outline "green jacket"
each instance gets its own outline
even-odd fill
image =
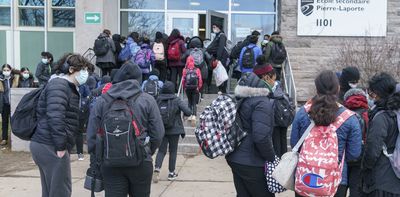
[[[282,43],[283,39],[280,35],[273,35],[272,37],[271,35],[270,41],[267,45],[264,51],[264,55],[266,60],[268,61],[266,62],[270,62],[272,63],[273,67],[281,68],[282,66],[283,65],[278,65],[271,62],[270,57],[272,52],[273,45],[276,43]]]

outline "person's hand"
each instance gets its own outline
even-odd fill
[[[65,150],[63,151],[57,151],[57,156],[60,158],[64,157],[64,156],[66,152]]]

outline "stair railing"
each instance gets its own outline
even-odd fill
[[[292,67],[290,61],[289,55],[287,55],[287,59],[285,61],[282,66],[282,77],[281,78],[283,85],[285,93],[287,93],[292,100],[295,105],[297,106],[297,93],[296,86],[293,74]]]

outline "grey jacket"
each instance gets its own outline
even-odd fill
[[[96,63],[114,63],[112,64],[116,65],[116,61],[115,57],[116,49],[115,44],[113,40],[106,35],[108,34],[101,33],[99,37],[103,36],[107,37],[107,38],[110,48],[109,50],[105,56],[97,57],[96,59]]]
[[[150,137],[150,150],[147,150],[147,154],[146,161],[152,161],[151,155],[154,153],[161,143],[163,137],[165,132],[161,116],[158,107],[157,103],[154,98],[150,95],[146,93],[142,93],[139,82],[135,80],[127,80],[115,84],[110,88],[106,94],[114,98],[120,98],[128,100],[134,98],[138,94],[142,94],[135,100],[135,106],[131,107],[136,110],[135,114],[138,119],[139,125],[142,129],[142,134],[139,138],[143,140],[148,136]],[[103,97],[97,98],[96,104],[92,110],[90,114],[88,126],[87,131],[87,137],[88,149],[89,153],[95,153],[96,134],[101,128],[102,115],[106,110],[107,105],[106,101]]]

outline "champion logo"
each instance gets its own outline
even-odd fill
[[[310,173],[303,175],[302,180],[303,183],[307,186],[311,188],[313,188],[317,189],[323,187],[323,185],[321,184],[319,184],[319,180],[324,180],[322,179],[324,178],[319,175],[317,174]]]
[[[301,9],[302,13],[306,16],[308,16],[312,14],[314,9],[314,0],[301,0]]]

